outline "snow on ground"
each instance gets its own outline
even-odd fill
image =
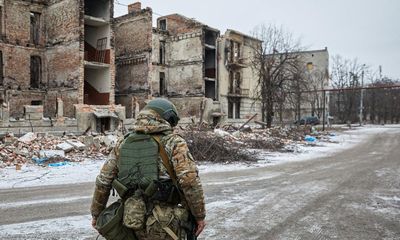
[[[366,126],[368,127],[359,128],[338,133],[330,137],[331,142],[317,142],[317,146],[299,145],[292,146],[294,152],[267,152],[257,151],[257,159],[261,159],[255,164],[214,164],[206,163],[199,166],[200,173],[231,171],[283,163],[293,161],[300,161],[327,156],[350,148],[363,141],[373,134],[385,131],[390,131],[391,129],[387,127],[375,126]],[[28,165],[22,166],[22,169],[18,171],[13,167],[8,167],[4,169],[0,169],[0,189],[4,189],[24,187],[65,184],[85,182],[94,182],[95,179],[104,161],[102,160],[87,160],[81,163],[71,163],[65,166],[57,167],[45,167],[33,165]]]
[[[9,239],[11,235],[13,239],[22,239],[26,240],[31,239],[50,239],[94,239],[92,237],[97,235],[96,231],[92,228],[91,223],[91,215],[82,215],[84,216],[79,216],[59,218],[36,221],[28,222],[24,223],[20,223],[5,225],[0,226],[0,239]],[[73,238],[69,235],[66,235],[65,238],[55,238],[51,236],[61,236],[66,234],[64,233],[72,233],[77,237]],[[40,238],[38,235],[40,232]],[[26,236],[32,236],[30,238]],[[17,237],[20,236],[21,238]]]
[[[298,144],[289,146],[294,152],[272,152],[256,150],[257,154],[256,158],[259,159],[256,164],[237,163],[229,164],[215,164],[211,163],[202,165],[199,166],[200,173],[232,171],[257,167],[280,164],[288,162],[309,160],[312,159],[330,156],[334,155],[335,153],[343,151],[363,142],[364,141],[374,134],[386,131],[391,131],[392,128],[399,128],[400,125],[381,126],[367,125],[366,127],[360,128],[355,128],[341,132],[336,132],[330,137],[330,142],[321,142],[317,141],[315,146],[311,145],[304,145]]]
[[[95,178],[99,172],[104,161],[100,160],[87,160],[80,163],[69,163],[68,165],[59,167],[45,167],[34,165],[24,165],[20,171],[16,171],[15,167],[8,167],[4,169],[0,169],[0,189],[11,188],[28,187],[50,185],[55,185],[95,181]]]

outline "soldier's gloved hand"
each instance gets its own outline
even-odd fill
[[[96,229],[97,231],[96,227],[96,223],[97,219],[96,217],[92,217],[92,227]]]
[[[204,229],[206,224],[204,220],[201,220],[197,221],[196,233],[194,234],[198,237]]]

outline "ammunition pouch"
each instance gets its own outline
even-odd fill
[[[144,229],[146,217],[147,209],[145,201],[144,202],[143,192],[139,190],[137,190],[134,195],[126,199],[124,203],[123,222],[125,226],[136,231]]]
[[[124,205],[121,201],[117,201],[112,204],[102,211],[97,220],[96,224],[96,228],[103,237],[108,240],[137,240],[137,239],[133,231],[122,224],[123,219]]]
[[[151,184],[150,189],[154,189],[152,194],[149,192],[147,192],[150,201],[154,201],[162,203],[165,203],[173,205],[177,205],[181,202],[180,195],[177,188],[172,182],[171,180],[158,180],[160,181],[155,181]]]
[[[181,201],[179,191],[175,185],[173,184],[171,180],[155,180],[150,183],[144,191],[144,195],[146,199],[150,202],[157,201],[155,202],[167,203],[172,205],[176,205],[182,202]],[[137,189],[130,189],[125,186],[119,181],[116,178],[112,183],[113,188],[117,191],[118,195],[124,200],[134,195]]]
[[[112,186],[117,192],[120,197],[120,198],[124,199],[128,194],[127,193],[131,191],[124,185],[119,181],[116,179],[114,179],[112,183]]]

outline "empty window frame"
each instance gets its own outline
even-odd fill
[[[34,106],[39,106],[43,105],[43,102],[40,100],[33,100],[35,101],[31,101],[31,105]]]
[[[235,119],[240,119],[240,101],[239,98],[237,102],[236,100],[235,107]]]
[[[235,93],[239,93],[240,95],[241,81],[241,74],[240,72],[236,72],[235,75]]]
[[[160,41],[159,56],[159,63],[161,64],[165,64],[165,41]]]
[[[235,50],[235,60],[239,60],[239,59],[241,56],[241,45],[240,43],[236,43]]]
[[[3,85],[4,83],[4,70],[3,55],[1,50],[0,53],[0,85]]]
[[[159,21],[159,26],[160,30],[165,30],[163,31],[167,30],[167,23],[166,19],[162,19],[160,20]]]
[[[33,44],[38,45],[40,40],[40,13],[32,12],[30,12],[30,42]]]
[[[234,43],[231,39],[230,43],[230,47],[229,45],[230,49],[229,51],[230,53],[230,62],[233,62],[234,60]]]
[[[166,94],[166,87],[165,74],[164,72],[160,72],[159,75],[159,88],[160,96],[165,96]]]
[[[234,75],[232,71],[229,71],[229,93],[234,93]]]
[[[228,118],[231,119],[240,119],[240,99],[238,99],[232,98],[228,100]]]
[[[30,75],[30,87],[33,88],[39,88],[41,81],[42,69],[42,65],[41,58],[38,56],[31,56]]]
[[[3,36],[3,9],[1,5],[0,7],[0,37],[2,40]]]
[[[233,111],[234,105],[232,101],[230,99],[228,102],[228,117],[229,119],[233,119]]]

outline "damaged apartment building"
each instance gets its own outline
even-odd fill
[[[302,51],[297,52],[290,53],[297,56],[302,72],[298,80],[300,83],[298,87],[301,91],[297,92],[291,92],[292,98],[286,97],[283,110],[282,115],[276,118],[275,121],[282,120],[286,122],[292,122],[297,119],[312,116],[317,116],[322,122],[323,114],[324,112],[326,118],[329,114],[329,92],[325,94],[325,98],[324,100],[322,89],[330,89],[329,62],[329,55],[328,48],[326,47],[323,49]]]
[[[256,107],[251,107],[254,92],[251,92],[254,75],[248,63],[251,54],[250,43],[259,43],[259,41],[236,31],[228,30],[224,36],[220,36],[220,31],[197,21],[178,14],[164,16],[157,18],[157,27],[153,28],[153,13],[151,8],[142,9],[141,3],[137,2],[128,6],[128,14],[114,19],[116,62],[116,102],[126,107],[126,118],[134,118],[137,113],[144,105],[146,100],[152,97],[166,97],[175,103],[182,117],[186,118],[193,117],[215,123],[223,119],[235,119],[246,118],[256,112]]]
[[[123,107],[115,105],[114,98],[115,73],[114,56],[114,42],[111,21],[113,14],[113,0],[0,0],[0,99],[1,107],[0,128],[10,131],[33,130],[33,131],[58,130],[82,131],[91,128],[98,131],[112,130],[125,117],[125,111]]]

